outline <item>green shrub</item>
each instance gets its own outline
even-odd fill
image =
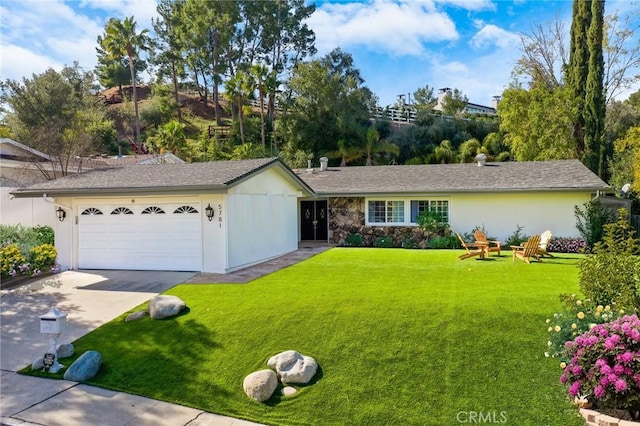
[[[516,224],[517,229],[510,235],[507,238],[504,244],[505,247],[514,246],[519,246],[528,240],[529,237],[521,231],[525,228],[524,227]]]
[[[0,245],[17,244],[24,255],[33,247],[43,244],[54,244],[54,232],[52,228],[48,226],[43,226],[27,227],[19,224],[17,225],[0,225]]]
[[[585,240],[587,246],[587,250],[592,250],[595,244],[603,239],[604,235],[604,228],[606,224],[613,222],[615,218],[611,210],[606,208],[598,201],[592,201],[584,204],[582,208],[574,205],[574,213],[577,221],[576,226],[580,234]]]
[[[36,234],[41,245],[42,244],[46,244],[55,245],[55,234],[53,229],[49,226],[33,226],[33,230]]]
[[[51,268],[55,267],[57,256],[57,250],[52,244],[43,244],[32,248],[29,252],[28,260],[29,262],[31,273],[36,275],[44,271],[48,272]]]
[[[362,235],[358,233],[352,233],[346,237],[344,243],[345,246],[352,247],[360,247],[364,245],[364,241]]]
[[[596,242],[593,247],[592,252],[580,261],[579,284],[584,295],[596,303],[601,305],[614,304],[623,309],[633,311],[640,311],[640,255],[640,241],[633,238],[634,231],[628,223],[626,210],[620,209],[617,222],[604,225],[604,231],[602,241]]]
[[[565,294],[561,294],[560,299],[564,306],[562,313],[555,313],[552,318],[546,320],[548,335],[547,352],[545,352],[545,357],[555,357],[559,358],[561,362],[568,362],[565,349],[565,343],[573,340],[578,336],[586,332],[596,324],[601,324],[615,320],[621,316],[620,312],[616,308],[609,305],[597,305],[592,301],[588,299],[578,299],[575,294],[569,295]]]
[[[16,244],[10,244],[0,247],[1,276],[16,276],[26,263],[26,257],[22,253],[18,245]]]
[[[393,242],[391,237],[387,236],[382,236],[377,238],[376,239],[374,245],[375,247],[380,248],[393,248]]]
[[[456,249],[461,248],[460,240],[454,235],[452,236],[441,236],[432,238],[428,242],[428,247],[431,249]]]
[[[444,216],[433,209],[429,209],[422,212],[417,218],[417,223],[420,228],[431,233],[440,233],[445,231],[449,229],[449,225]]]
[[[401,239],[401,247],[407,249],[414,249],[418,248],[418,243],[415,237],[411,236],[403,236]]]

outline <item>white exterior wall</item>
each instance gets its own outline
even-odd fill
[[[279,170],[275,168],[271,168],[229,190],[227,202],[227,237],[228,259],[227,272],[285,254],[296,250],[298,246],[298,232],[297,205],[298,189],[282,177]]]
[[[228,264],[227,241],[227,195],[218,194],[216,195],[206,195],[202,196],[202,202],[201,206],[203,210],[202,223],[202,230],[203,236],[202,240],[203,248],[203,272],[216,273],[225,273]],[[210,204],[214,211],[214,217],[210,222],[203,211]]]
[[[576,226],[576,219],[574,213],[574,206],[581,206],[592,199],[592,194],[584,192],[537,192],[525,193],[514,193],[451,194],[449,210],[451,230],[458,233],[470,232],[477,227],[483,227],[490,236],[504,241],[509,236],[516,230],[518,225],[524,227],[522,232],[527,235],[540,234],[549,228],[556,237],[575,237],[579,236]]]
[[[10,198],[10,192],[17,188],[0,187],[0,223],[7,225],[15,225],[20,224],[24,226],[33,226],[38,225],[43,226],[47,225],[55,228],[57,217],[55,211],[55,206],[51,203],[46,201],[41,198]]]

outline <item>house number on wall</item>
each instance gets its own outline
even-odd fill
[[[222,228],[222,212],[223,208],[222,204],[218,204],[218,217],[219,227]]]

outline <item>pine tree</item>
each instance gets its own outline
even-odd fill
[[[585,155],[584,162],[589,168],[601,176],[603,175],[604,143],[603,139],[605,110],[605,97],[603,84],[604,74],[603,47],[603,26],[604,0],[592,0],[592,20],[587,35],[587,40],[589,51],[589,60],[584,109],[585,135]]]
[[[573,135],[575,142],[576,155],[580,158],[584,157],[585,151],[584,132],[585,124],[583,111],[584,109],[589,60],[589,52],[587,44],[587,35],[591,20],[591,0],[574,0],[572,22],[570,33],[570,52],[569,63],[566,72],[566,78],[567,84],[571,91],[574,104],[574,122]]]

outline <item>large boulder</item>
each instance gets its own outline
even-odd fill
[[[276,371],[280,379],[283,383],[294,384],[307,384],[313,377],[316,374],[318,365],[312,357],[304,356],[298,352],[293,350],[289,350],[278,354],[270,358],[267,363],[268,367]]]
[[[161,319],[177,315],[186,307],[186,303],[183,300],[176,296],[166,295],[158,295],[149,300],[149,314],[152,319]]]
[[[74,353],[74,348],[73,344],[69,343],[65,344],[60,344],[57,348],[57,354],[58,358],[66,358],[72,356]]]
[[[102,357],[100,353],[96,351],[87,351],[80,356],[67,370],[64,375],[64,379],[72,381],[81,382],[88,380],[96,375],[102,362]]]
[[[273,370],[261,370],[250,374],[243,380],[243,388],[246,394],[251,398],[260,402],[263,402],[269,399],[277,388],[278,382],[276,374]]]

